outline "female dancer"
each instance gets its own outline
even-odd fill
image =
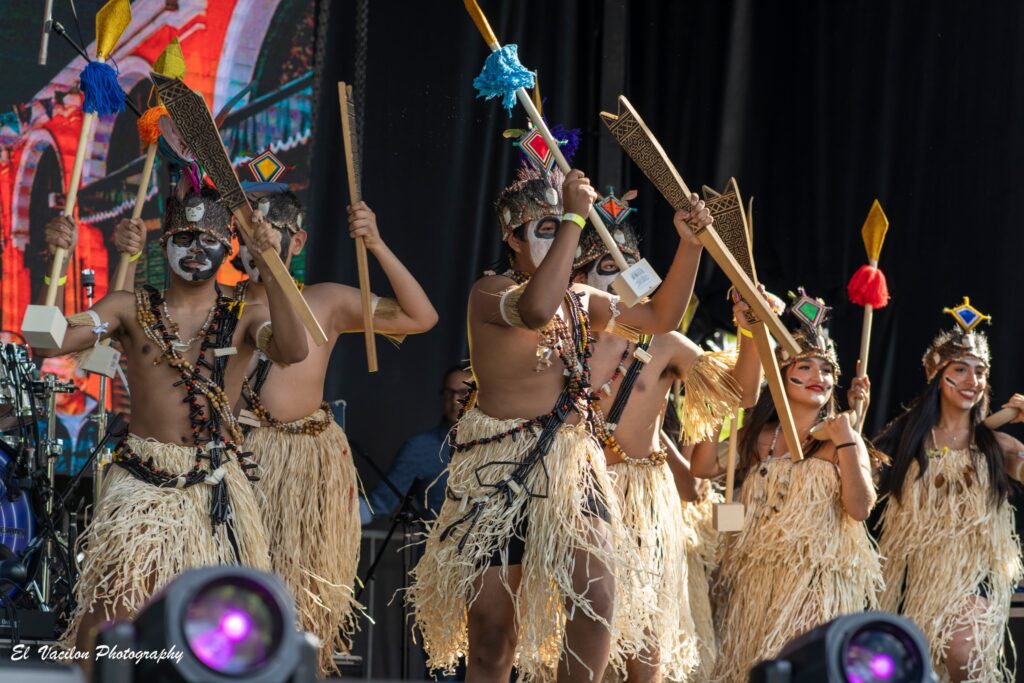
[[[802,291],[790,310],[803,325],[793,334],[803,351],[795,357],[778,356],[796,427],[803,443],[804,461],[794,462],[786,451],[779,421],[769,393],[764,391],[740,432],[740,455],[736,479],[747,514],[742,532],[724,537],[723,557],[713,589],[719,650],[712,680],[730,683],[746,681],[750,668],[761,660],[775,656],[790,639],[841,614],[872,608],[882,580],[879,560],[863,522],[876,502],[868,451],[847,414],[837,414],[833,393],[840,372],[835,349],[821,327],[827,312],[824,302],[809,297]],[[695,449],[693,467],[694,475],[709,478],[720,475],[715,442],[704,442]],[[869,382],[855,379],[848,398],[868,400]],[[816,441],[809,435],[812,427],[823,420],[829,441]]]
[[[1010,675],[1004,657],[1004,638],[1013,590],[1024,573],[1009,497],[1011,476],[1020,481],[1024,444],[1008,435],[990,430],[982,422],[988,412],[990,355],[986,337],[974,328],[988,318],[972,307],[966,297],[962,306],[944,310],[954,316],[958,326],[937,336],[922,360],[928,382],[924,391],[876,439],[877,446],[892,457],[892,464],[882,472],[880,490],[888,498],[881,519],[880,551],[884,558],[885,588],[880,602],[883,609],[904,614],[916,622],[929,640],[934,667],[945,682],[1007,680]],[[1024,420],[1024,396],[1017,394],[1004,407],[1018,408],[1016,422]]]

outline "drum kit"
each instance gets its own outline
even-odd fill
[[[110,418],[106,408],[106,378],[101,378],[99,403],[89,419],[97,422],[99,437],[86,462],[70,478],[57,476],[55,464],[71,446],[57,436],[57,395],[79,391],[73,382],[61,381],[51,374],[42,374],[27,345],[21,344],[18,335],[0,332],[0,635],[16,641],[19,635],[18,622],[40,622],[24,616],[44,613],[53,617],[40,623],[56,625],[74,609],[74,585],[78,572],[77,539],[86,522],[87,503],[99,500],[103,468],[110,462],[111,442],[115,443],[126,434],[126,425],[120,412]],[[57,633],[25,633],[23,629],[20,636],[42,640],[52,639]],[[81,485],[87,478],[93,480],[92,490]]]

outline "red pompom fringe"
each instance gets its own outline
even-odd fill
[[[861,306],[871,306],[876,309],[885,307],[890,299],[886,278],[883,272],[879,269],[870,265],[864,265],[855,272],[848,284],[848,295],[851,302]]]
[[[161,134],[159,123],[160,118],[164,116],[170,116],[165,106],[159,105],[148,109],[142,114],[137,123],[140,140],[144,146],[157,142]]]

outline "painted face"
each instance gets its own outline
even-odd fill
[[[555,216],[546,216],[528,223],[525,232],[532,262],[535,268],[539,266],[551,247],[561,219]]]
[[[251,251],[243,242],[240,246],[239,253],[239,258],[243,268],[246,273],[253,282],[261,282],[261,275]],[[287,263],[292,234],[287,230],[278,230],[281,234],[281,251],[280,256],[283,262]]]
[[[167,241],[167,256],[170,267],[175,274],[187,281],[203,281],[212,279],[227,256],[227,248],[216,238],[204,232],[190,231],[175,234]]]
[[[968,356],[960,360],[949,363],[942,372],[940,388],[941,400],[951,405],[955,405],[965,410],[969,410],[983,398],[987,384],[988,374],[988,369],[980,359],[972,356]]]
[[[818,358],[809,358],[800,360],[787,367],[785,374],[787,381],[787,395],[790,401],[811,405],[821,408],[829,401],[832,395],[835,381],[834,366],[826,360]]]
[[[595,261],[587,275],[587,284],[597,289],[609,292],[614,293],[612,285],[621,272],[614,260],[610,254],[606,254]],[[629,265],[635,264],[638,260],[629,254],[624,254],[624,257]]]

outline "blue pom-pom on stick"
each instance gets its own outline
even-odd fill
[[[84,96],[83,111],[100,115],[119,113],[125,109],[125,96],[117,80],[117,74],[111,66],[97,61],[92,61],[83,70],[80,77],[80,86]]]
[[[487,99],[502,97],[502,104],[510,116],[516,100],[515,92],[521,87],[532,88],[535,82],[534,74],[520,63],[517,52],[517,44],[508,44],[493,52],[487,58],[482,71],[474,80],[473,84],[478,92],[478,96]]]

